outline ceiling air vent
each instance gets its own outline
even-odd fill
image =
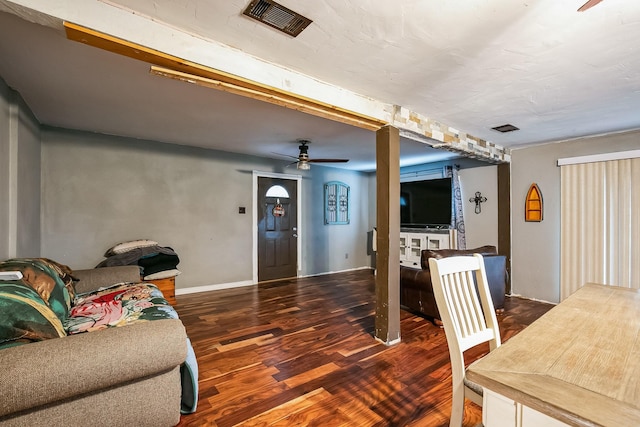
[[[490,129],[495,130],[499,132],[505,133],[519,130],[520,129],[515,126],[510,124],[504,124],[506,125],[497,126]]]
[[[247,16],[279,30],[291,36],[295,37],[303,31],[303,30],[313,21],[279,4],[272,0],[253,0],[242,13]]]

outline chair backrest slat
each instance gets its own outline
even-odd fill
[[[443,276],[444,282],[446,284],[453,317],[453,321],[456,326],[456,328],[463,338],[487,328],[481,313],[477,313],[480,306],[475,290],[475,286],[473,282],[473,277],[470,271],[466,272],[455,272]]]

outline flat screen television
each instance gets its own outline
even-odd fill
[[[448,228],[451,222],[452,202],[452,185],[451,178],[443,178],[430,180],[407,182],[401,183],[400,196],[400,205],[401,227],[412,228]]]

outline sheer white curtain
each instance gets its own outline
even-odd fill
[[[640,158],[565,165],[561,167],[561,300],[566,298],[586,283],[592,282],[627,287],[640,288]]]
[[[463,214],[463,206],[461,196],[461,189],[459,175],[459,166],[457,165],[446,167],[446,176],[452,178],[452,206],[451,227],[456,231],[457,249],[466,249],[465,224]]]

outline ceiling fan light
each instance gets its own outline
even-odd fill
[[[300,170],[309,170],[310,168],[310,164],[306,161],[299,161],[297,164],[297,169]]]

